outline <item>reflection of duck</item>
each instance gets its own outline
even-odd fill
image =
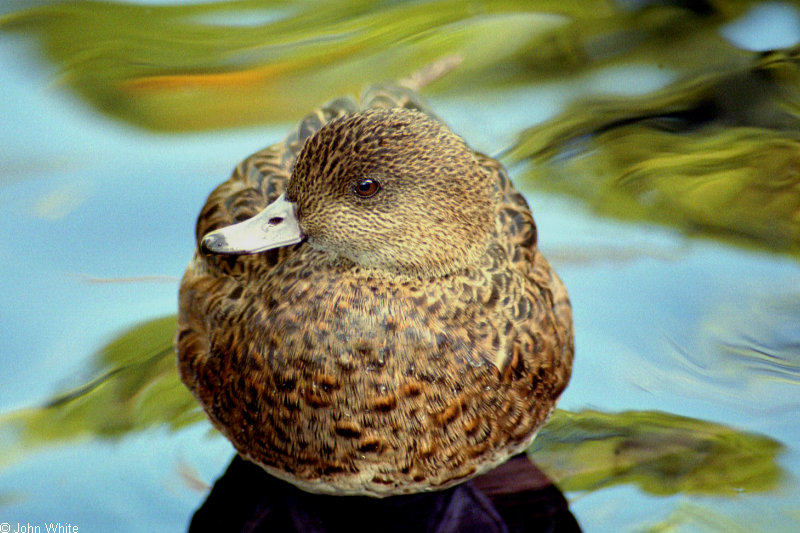
[[[446,488],[490,469],[527,447],[570,379],[573,352],[571,309],[564,287],[536,246],[536,228],[524,199],[514,190],[499,162],[473,152],[441,122],[422,112],[412,91],[386,86],[369,92],[362,111],[352,100],[338,100],[307,117],[286,141],[250,156],[210,196],[197,221],[197,238],[203,252],[195,255],[181,283],[177,345],[180,373],[216,427],[228,437],[242,456],[310,492],[383,496]]]
[[[580,532],[580,527],[572,514],[562,493],[523,453],[499,467],[470,481],[443,491],[378,499],[363,497],[334,498],[303,492],[285,482],[275,479],[251,463],[235,458],[221,478],[217,480],[202,507],[196,511],[189,528],[189,532],[220,531],[331,533],[336,532],[356,533],[378,530],[388,532],[424,531],[433,533],[454,532],[554,532],[563,533]]]

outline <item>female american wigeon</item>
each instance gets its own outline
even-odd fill
[[[426,111],[412,91],[393,85],[368,90],[360,106],[351,99],[338,100],[308,116],[285,141],[250,156],[209,197],[196,222],[197,251],[181,283],[177,348],[180,374],[214,424],[245,458],[305,491],[347,495],[387,496],[446,488],[493,468],[529,445],[569,381],[573,357],[573,331],[570,302],[563,285],[537,247],[537,230],[527,205],[497,161],[470,150],[462,139]]]

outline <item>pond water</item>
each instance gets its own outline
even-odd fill
[[[721,424],[774,439],[785,447],[776,460],[782,479],[767,491],[731,490],[708,494],[676,491],[663,496],[643,490],[635,483],[612,484],[597,490],[566,491],[572,511],[586,531],[629,531],[661,526],[693,531],[796,531],[800,518],[800,267],[795,259],[694,239],[656,225],[618,222],[598,217],[574,199],[527,190],[540,231],[540,245],[566,283],[574,306],[577,348],[574,376],[558,407],[574,412],[589,408],[609,412],[657,410]],[[282,125],[197,134],[153,134],[106,118],[54,81],[56,72],[40,59],[32,41],[5,33],[0,41],[0,124],[0,229],[0,277],[4,293],[0,308],[0,337],[2,341],[0,407],[2,413],[42,404],[57,391],[79,386],[94,375],[87,365],[91,354],[131,325],[176,311],[177,283],[192,253],[194,220],[207,194],[245,156],[281,138],[289,126]],[[174,531],[184,529],[192,512],[205,498],[204,484],[212,484],[231,460],[233,450],[224,439],[210,435],[205,423],[177,431],[156,428],[109,440],[87,435],[73,442],[27,451],[12,447],[13,435],[0,433],[0,476],[0,522],[12,525],[72,524],[82,531]],[[493,154],[509,144],[520,125],[550,117],[564,94],[545,87],[524,92],[498,92],[492,101],[476,96],[430,98],[431,107],[474,147]],[[666,81],[641,74],[642,91]],[[615,83],[614,76],[596,82],[600,87]]]

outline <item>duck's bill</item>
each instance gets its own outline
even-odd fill
[[[201,247],[205,253],[230,254],[252,254],[299,243],[303,238],[295,213],[294,205],[285,198],[284,193],[262,211],[255,216],[240,223],[213,231],[204,236],[201,242]]]

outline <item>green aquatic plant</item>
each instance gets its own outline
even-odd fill
[[[657,61],[670,68],[694,70],[701,63],[739,62],[737,51],[715,35],[716,28],[742,13],[753,1],[706,1],[687,10],[685,1],[635,8],[611,0],[557,1],[486,0],[478,2],[439,0],[412,2],[372,2],[345,0],[324,3],[280,0],[242,0],[182,5],[160,5],[94,1],[52,2],[1,16],[0,29],[35,36],[46,56],[59,67],[61,80],[103,112],[148,128],[173,131],[226,127],[296,118],[320,103],[345,93],[358,93],[366,83],[402,78],[439,58],[457,54],[463,61],[459,70],[438,84],[453,91],[476,90],[540,82],[544,79],[562,79],[608,65]]]
[[[562,24],[562,18],[529,11],[522,2],[513,1],[470,3],[455,0],[403,3],[377,3],[352,0],[325,3],[247,0],[178,6],[159,6],[109,2],[67,2],[50,4],[6,15],[0,22],[0,28],[36,35],[48,57],[60,67],[62,80],[104,112],[149,128],[168,130],[202,129],[294,119],[323,101],[360,90],[368,80],[399,79],[443,56],[462,55],[464,72],[479,71],[509,55],[538,31]],[[594,0],[586,2],[602,10],[607,1]],[[245,21],[242,25],[227,23],[232,14]],[[570,12],[578,8],[560,7],[555,12]],[[491,37],[503,32],[502,43]]]
[[[632,484],[649,493],[663,495],[679,493],[733,496],[743,492],[759,492],[776,489],[783,474],[775,460],[784,447],[769,437],[740,431],[723,425],[656,411],[631,411],[612,413],[585,410],[578,412],[557,411],[539,434],[529,451],[533,460],[565,491],[592,491],[619,484]]]
[[[768,437],[744,432],[718,424],[659,412],[636,412],[606,413],[588,410],[577,412],[557,410],[539,434],[530,450],[532,459],[566,491],[592,491],[616,484],[631,483],[653,494],[698,493],[731,496],[740,492],[765,491],[775,489],[783,473],[776,461],[783,445]],[[198,423],[207,423],[197,403],[179,380],[172,343],[177,320],[171,316],[145,322],[129,330],[97,352],[92,360],[93,378],[81,387],[60,393],[44,405],[8,413],[0,417],[0,429],[9,444],[6,459],[36,447],[62,445],[76,440],[97,438],[114,440],[156,427],[166,427],[176,430]]]
[[[650,220],[675,227],[689,234],[697,234],[800,256],[800,109],[800,47],[757,56],[747,68],[677,84],[643,97],[596,100],[577,104],[553,120],[525,131],[508,155],[513,161],[524,161],[526,176],[539,187],[580,197],[601,214],[632,220]]]
[[[180,381],[177,373],[172,340],[176,326],[176,317],[170,316],[145,322],[124,333],[96,353],[91,361],[90,372],[93,377],[80,387],[58,393],[42,406],[28,408],[0,415],[0,427],[10,450],[21,451],[44,445],[55,445],[83,439],[103,438],[117,439],[129,434],[159,425],[164,425],[176,429],[205,420],[194,399]],[[5,454],[7,459],[14,454]]]

